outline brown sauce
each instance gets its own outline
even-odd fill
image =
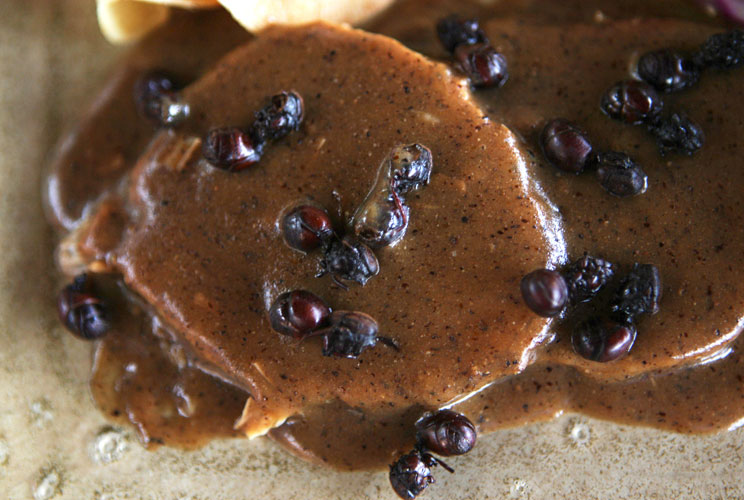
[[[109,279],[98,279],[98,287],[103,289],[111,308],[115,313],[112,330],[97,344],[91,378],[91,389],[96,402],[105,414],[116,421],[128,422],[134,425],[143,444],[149,447],[167,443],[175,443],[186,448],[195,448],[203,445],[212,438],[238,436],[233,424],[240,415],[247,396],[245,392],[202,371],[182,344],[160,324],[157,318],[126,297],[127,293]]]
[[[498,383],[455,408],[469,415],[478,415],[480,429],[487,432],[528,422],[546,420],[565,412],[574,412],[624,424],[648,426],[683,433],[707,433],[734,429],[740,427],[744,409],[744,361],[741,354],[741,341],[736,341],[729,352],[720,353],[722,358],[690,368],[667,372],[652,372],[627,381],[604,383],[581,375],[574,367],[537,364],[531,366],[520,375]]]
[[[484,120],[474,103],[461,99],[465,90],[441,67],[382,39],[317,26],[303,32],[274,29],[236,51],[184,91],[195,112],[185,128],[152,136],[152,128],[136,115],[130,96],[132,83],[144,67],[166,67],[193,80],[243,37],[228,20],[215,16],[209,21],[224,27],[225,38],[192,49],[193,59],[171,59],[180,38],[167,28],[132,55],[71,144],[54,165],[49,199],[56,224],[71,229],[85,215],[79,252],[100,267],[122,273],[127,284],[158,310],[159,320],[139,312],[99,344],[92,385],[95,398],[107,413],[119,412],[138,426],[144,441],[194,446],[213,435],[230,435],[246,394],[167,354],[182,343],[197,358],[252,395],[242,420],[245,430],[290,418],[268,434],[302,457],[346,469],[379,467],[411,446],[413,423],[421,414],[480,388],[478,393],[455,406],[486,432],[574,411],[615,421],[685,432],[711,432],[735,426],[744,414],[739,342],[744,301],[741,234],[731,230],[742,226],[744,171],[736,168],[744,120],[728,107],[742,101],[741,71],[706,75],[696,88],[664,99],[667,106],[685,110],[704,125],[707,143],[697,156],[660,158],[645,131],[614,123],[599,112],[597,102],[604,89],[627,75],[633,56],[659,47],[692,48],[720,28],[678,19],[700,17],[673,1],[618,9],[614,2],[596,2],[608,17],[630,12],[677,18],[597,22],[596,9],[574,6],[580,19],[552,2],[516,2],[506,11],[440,1],[424,9],[419,1],[399,3],[370,26],[435,59],[447,59],[432,33],[437,18],[454,11],[478,14],[492,42],[510,61],[510,80],[504,88],[474,94],[493,121]],[[436,161],[432,184],[415,195],[410,232],[399,246],[379,252],[383,271],[365,287],[342,292],[313,277],[315,257],[302,256],[284,246],[274,222],[285,205],[309,196],[334,213],[333,189],[342,187],[341,212],[350,214],[365,194],[377,165],[393,144],[416,141],[431,147]],[[639,340],[627,359],[605,364],[583,361],[571,351],[564,326],[557,325],[555,341],[543,347],[545,322],[527,312],[518,295],[518,280],[525,272],[555,260],[562,249],[573,259],[586,252],[609,258],[626,270],[637,261],[657,264],[665,284],[661,313],[639,323]],[[322,358],[317,342],[287,343],[268,327],[265,307],[279,292],[296,288],[313,290],[339,309],[362,308],[380,320],[382,331],[399,339],[402,355],[378,345],[356,361]],[[173,162],[173,150],[210,127],[246,123],[267,96],[286,87],[300,90],[308,104],[307,122],[241,177],[212,170],[196,155]],[[562,176],[540,162],[535,138],[545,120],[557,115],[579,122],[603,149],[629,150],[645,167],[651,184],[646,194],[628,201],[611,198],[591,176]],[[564,228],[565,242],[546,232],[548,222]],[[112,133],[111,118],[117,118],[133,136]],[[188,418],[182,404],[186,393],[198,411]],[[538,192],[538,184],[560,211],[559,219]],[[162,47],[160,59],[142,59],[152,46]],[[496,122],[504,122],[524,139],[524,145]],[[196,25],[195,17],[184,15],[175,22]],[[132,364],[139,366],[134,379],[123,368]],[[113,208],[93,209],[102,197]],[[131,170],[128,186],[118,180]]]

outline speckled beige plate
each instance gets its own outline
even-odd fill
[[[165,448],[149,453],[138,444],[131,429],[110,428],[92,403],[86,382],[90,363],[90,346],[64,333],[55,320],[54,297],[57,276],[51,260],[54,237],[44,222],[40,199],[42,168],[56,139],[80,114],[118,55],[99,35],[92,0],[4,0],[0,1],[0,229],[0,500],[45,499],[97,500],[394,499],[385,473],[338,473],[307,464],[287,454],[268,440],[215,442],[200,451],[188,452]],[[744,431],[735,431],[716,436],[691,437],[607,424],[577,416],[563,416],[549,423],[508,430],[484,437],[471,455],[450,461],[458,473],[437,472],[438,481],[421,498],[435,499],[568,498],[610,498],[615,499],[744,498]]]

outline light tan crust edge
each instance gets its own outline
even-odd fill
[[[221,4],[227,9],[240,24],[250,31],[257,31],[271,24],[300,24],[320,20],[337,23],[357,24],[371,17],[393,3],[394,0],[220,0]]]
[[[97,0],[97,15],[100,28],[105,38],[112,43],[119,44],[129,43],[137,40],[166,21],[169,17],[170,7],[177,7],[194,9],[219,7],[217,0]]]
[[[336,23],[357,24],[371,17],[392,4],[394,0],[151,0],[97,0],[97,12],[99,25],[104,36],[108,41],[117,44],[129,43],[137,40],[169,19],[170,7],[177,7],[193,9],[213,8],[222,4],[243,27],[252,32],[258,31],[271,24],[300,24],[321,20]]]

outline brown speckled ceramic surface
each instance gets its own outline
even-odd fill
[[[94,409],[89,392],[90,346],[67,335],[57,323],[53,306],[58,274],[52,263],[53,236],[43,219],[40,190],[43,165],[58,136],[77,119],[111,68],[118,52],[100,39],[91,1],[5,0],[0,7],[0,171],[4,174],[0,187],[0,282],[0,498],[111,500],[146,499],[191,500],[395,498],[383,472],[344,473],[305,464],[266,440],[221,440],[192,453],[163,447],[153,452],[142,449],[130,428],[113,427]],[[603,423],[582,417],[564,416],[548,423],[497,432],[481,439],[472,454],[450,461],[457,474],[437,473],[438,482],[422,498],[438,499],[563,498],[742,498],[742,431],[709,436],[687,436]]]

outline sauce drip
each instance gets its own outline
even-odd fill
[[[122,290],[121,286],[109,278],[99,276],[97,287],[101,290],[114,314],[112,327],[104,339],[97,343],[91,379],[91,390],[98,405],[107,416],[122,423],[128,422],[134,425],[143,444],[149,447],[173,443],[185,448],[196,448],[215,438],[235,437],[239,435],[234,426],[248,397],[244,391],[208,374],[199,368],[184,346],[160,324],[159,320],[129,298],[130,293]]]

